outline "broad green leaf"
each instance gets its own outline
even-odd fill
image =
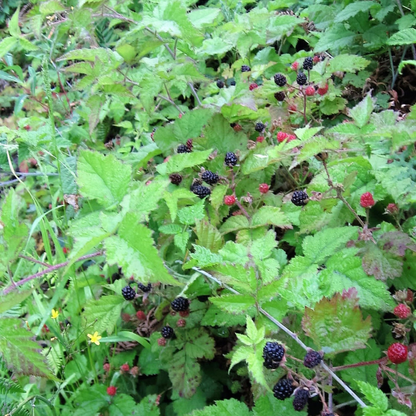
[[[105,241],[106,255],[109,264],[117,264],[123,268],[123,272],[128,276],[132,276],[143,283],[158,282],[175,285],[179,283],[169,275],[157,250],[154,246],[154,242],[151,236],[152,231],[139,222],[139,217],[132,213],[127,213],[120,224],[118,231],[118,235],[109,238]]]
[[[357,35],[353,32],[345,28],[344,24],[338,23],[339,24],[334,24],[331,28],[327,30],[319,40],[315,47],[315,52],[323,52],[329,50],[337,50],[343,47],[351,45]]]
[[[180,172],[186,168],[192,167],[201,164],[205,162],[211,153],[213,149],[209,149],[204,151],[196,151],[189,153],[182,153],[172,156],[166,164],[162,164],[157,166],[158,171],[163,174],[169,174],[177,172]]]
[[[360,381],[356,381],[361,391],[369,402],[373,405],[379,409],[384,412],[388,409],[388,400],[385,394],[378,388],[366,382]]]
[[[240,325],[244,325],[245,321],[244,315],[235,315],[223,310],[218,307],[214,305],[211,305],[201,321],[201,325],[206,326],[213,326],[224,327]]]
[[[228,399],[230,400],[216,401],[214,405],[206,407],[202,410],[197,410],[193,412],[190,416],[244,416],[249,416],[252,414],[244,403],[238,400],[234,399]]]
[[[349,110],[349,114],[354,120],[357,126],[361,128],[365,126],[369,121],[374,107],[374,103],[372,98],[370,94],[367,94],[363,100],[353,108]]]
[[[57,0],[52,0],[48,1],[43,1],[40,5],[39,9],[40,13],[44,16],[48,15],[52,15],[56,13],[65,11],[65,7]]]
[[[340,12],[337,14],[334,21],[337,23],[345,21],[355,16],[359,13],[362,12],[366,12],[372,7],[378,3],[371,1],[358,1],[349,4]]]
[[[133,398],[129,395],[121,393],[116,395],[112,401],[109,407],[109,416],[124,416],[132,413],[132,409],[135,407],[135,402]]]
[[[240,313],[244,313],[251,307],[255,305],[255,297],[248,295],[239,295],[231,294],[229,295],[223,295],[220,297],[211,297],[209,300],[215,305],[227,312],[239,314]]]
[[[178,390],[180,397],[189,398],[195,393],[197,388],[201,382],[200,365],[192,358],[187,355],[184,348],[173,355],[172,360],[168,368],[169,377],[175,390]]]
[[[100,113],[104,104],[106,100],[105,96],[101,94],[96,95],[91,95],[87,101],[86,106],[90,109],[90,113],[88,117],[89,121],[89,134],[92,135],[96,127],[100,121]]]
[[[264,360],[262,356],[262,348],[259,348],[259,346],[256,346],[255,350],[248,356],[246,360],[250,374],[255,383],[257,383],[267,389],[270,389],[264,375]]]
[[[33,341],[34,334],[22,327],[21,319],[0,319],[0,353],[3,359],[9,368],[18,374],[34,376],[47,377],[57,381],[56,377],[48,369],[43,356],[39,351],[39,344]]]
[[[122,64],[124,60],[118,53],[111,50],[107,48],[96,48],[92,49],[76,49],[65,54],[56,61],[75,60],[83,60],[93,62],[97,59],[101,61],[101,63],[105,64],[113,69],[117,68],[118,66]]]
[[[214,8],[210,7],[205,9],[194,9],[190,11],[189,16],[192,23],[197,29],[201,29],[206,26],[210,26],[213,22],[218,16],[222,11],[218,8]]]
[[[223,224],[220,229],[221,234],[226,234],[230,232],[234,232],[242,229],[249,228],[249,224],[248,220],[245,216],[241,215],[237,215],[239,216],[233,216],[226,220]]]
[[[187,246],[189,239],[189,233],[188,231],[184,231],[174,236],[174,242],[176,247],[177,247],[185,254]]]
[[[32,291],[33,290],[25,290],[27,291],[17,292],[12,291],[14,292],[9,293],[1,298],[0,310],[0,314],[6,312],[14,306],[19,304],[29,297],[31,295]]]
[[[135,410],[136,412],[137,410],[137,415],[156,416],[160,416],[160,408],[157,403],[156,401],[158,396],[154,395],[150,395],[152,396],[147,396],[142,399],[140,403],[141,404],[136,405]]]
[[[10,20],[8,24],[8,27],[10,35],[16,38],[19,38],[21,34],[20,28],[19,25],[19,21],[20,7],[17,8],[17,9]]]
[[[174,235],[182,232],[183,228],[178,224],[167,224],[169,225],[164,225],[159,227],[159,232],[170,235],[170,234]]]
[[[267,225],[273,225],[280,228],[285,229],[292,229],[292,225],[280,208],[276,207],[264,206],[259,209],[253,216],[251,220],[251,227],[257,227]]]
[[[219,278],[221,281],[228,284],[238,291],[244,294],[251,294],[256,292],[257,286],[257,281],[255,271],[252,267],[246,269],[243,264],[227,263],[225,264],[220,264],[215,267],[215,271],[220,275]],[[246,255],[243,261],[244,263],[249,260]]]
[[[306,160],[311,157],[321,152],[329,150],[339,149],[340,145],[339,141],[333,140],[328,139],[323,137],[315,137],[314,140],[307,143],[303,146],[299,154],[296,158],[296,161],[299,163]]]
[[[113,332],[116,324],[120,317],[121,311],[125,302],[124,298],[120,295],[111,295],[103,296],[97,300],[91,300],[85,305],[84,314],[83,314],[89,328],[90,334],[92,334],[97,331],[101,335],[106,331],[109,335]]]
[[[268,416],[272,415],[299,416],[307,416],[307,411],[305,410],[300,412],[294,410],[293,405],[293,398],[290,398],[283,401],[279,400],[276,400],[272,393],[268,393],[260,397],[256,400],[255,405],[253,409],[253,416]]]
[[[312,127],[314,128],[308,127],[303,127],[305,128],[300,128],[295,130],[295,134],[301,141],[305,141],[308,140],[318,133],[321,129],[322,131],[322,127]]]
[[[178,215],[179,221],[183,224],[187,225],[191,225],[195,223],[197,220],[201,220],[203,219],[205,215],[204,208],[204,200],[199,200],[195,205],[188,207],[183,208],[179,210]]]
[[[224,204],[224,198],[226,194],[228,189],[228,185],[217,185],[212,191],[210,198],[212,207],[217,210],[218,210],[218,208]]]
[[[415,44],[416,42],[416,29],[412,28],[407,28],[395,33],[387,40],[387,44],[390,45],[408,45]]]
[[[81,150],[78,160],[77,173],[77,180],[81,194],[85,197],[93,199],[97,199],[99,203],[106,207],[114,207],[121,202],[124,196],[127,192],[131,177],[131,167],[120,162],[112,155],[105,156],[97,152]]]
[[[320,104],[320,109],[323,114],[328,115],[337,114],[345,108],[348,101],[340,97],[325,96],[323,101]]]
[[[322,350],[329,355],[334,355],[346,351],[352,351],[358,349],[365,348],[367,340],[371,337],[371,317],[369,316],[363,320],[361,311],[358,306],[357,291],[353,288],[341,294],[337,293],[330,299],[324,298],[312,309],[306,308],[302,323],[303,328],[305,332],[314,342],[318,349]]]
[[[367,67],[371,63],[366,59],[356,55],[341,54],[335,57],[329,61],[329,66],[327,70],[331,74],[338,71],[350,72],[355,73],[356,71],[360,71]]]
[[[200,221],[196,221],[196,225],[194,230],[196,234],[198,239],[195,243],[208,249],[213,253],[217,253],[224,243],[223,239],[219,231],[211,224],[205,220]]]
[[[100,409],[108,405],[108,395],[106,391],[106,386],[103,384],[94,384],[83,389],[81,388],[76,390],[74,394],[74,416],[79,416],[94,415],[99,413]]]
[[[187,139],[199,137],[201,133],[203,128],[213,114],[212,110],[208,109],[197,109],[192,111],[191,111],[184,114],[181,119],[175,121],[173,128],[173,133],[176,140],[180,143],[186,143]]]
[[[220,263],[222,261],[222,257],[218,254],[213,253],[209,250],[206,248],[197,245],[193,245],[195,252],[190,254],[192,258],[192,259],[196,260],[199,267],[205,267]]]
[[[11,37],[5,37],[0,43],[0,58],[4,56],[6,54],[15,46],[19,43],[19,40],[17,38]]]

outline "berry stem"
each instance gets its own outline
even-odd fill
[[[251,218],[250,216],[245,209],[241,204],[237,198],[236,197],[236,202],[235,202],[236,204],[242,212],[246,217],[246,218],[250,220]]]
[[[14,286],[9,287],[3,290],[3,295],[10,293],[16,287],[21,286],[26,283],[37,278],[54,271],[62,268],[69,264],[71,260],[51,266],[44,270],[35,274],[31,275],[16,282],[13,282]],[[75,261],[77,262],[83,260],[91,259],[92,258],[97,257],[103,254],[103,251],[99,251],[94,253],[82,256]]]
[[[28,256],[23,255],[19,255],[19,258],[25,259],[25,260],[42,265],[46,267],[51,267],[51,265],[38,260]]]
[[[306,92],[302,90],[303,98],[303,114],[305,126],[309,123],[308,122],[306,114],[307,101],[307,97],[305,93]]]
[[[261,307],[257,310],[266,317],[277,326],[287,334],[305,350],[309,352],[309,349],[299,338],[296,334],[291,331],[284,325],[277,320],[262,308]],[[361,407],[368,407],[356,394],[351,388],[347,386],[345,382],[343,382],[322,360],[321,364],[322,368],[335,380],[350,394]],[[207,277],[211,280],[235,294],[240,294],[238,291],[232,288],[228,285],[222,282],[203,270],[196,267],[192,267],[192,269],[201,274]],[[183,263],[178,260],[177,263]]]
[[[384,363],[387,361],[386,357],[383,357],[383,358],[376,360],[368,361],[364,362],[360,362],[352,364],[342,366],[334,367],[331,369],[334,371],[338,371],[350,368],[352,368],[369,365],[380,364]]]
[[[338,187],[336,190],[337,194],[337,198],[341,200],[353,214],[362,227],[364,228],[366,227],[364,223],[355,211],[347,201],[342,195],[341,191]]]

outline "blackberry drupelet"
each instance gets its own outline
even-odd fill
[[[296,411],[301,411],[306,405],[308,401],[309,395],[309,391],[302,388],[303,389],[299,389],[295,392],[295,396],[293,402],[293,406]]]
[[[223,81],[219,80],[216,82],[217,87],[221,89],[224,88],[225,85]]]
[[[308,198],[308,196],[306,192],[302,191],[295,191],[292,196],[291,202],[295,205],[298,206],[302,206],[306,205]]]
[[[251,68],[250,67],[246,65],[242,65],[241,70],[243,72],[247,72],[251,71]]]
[[[302,86],[306,84],[307,80],[307,76],[303,72],[299,72],[297,76],[296,82],[297,80],[298,85]]]
[[[182,144],[177,147],[177,153],[189,153],[192,151],[187,147],[189,146],[187,146],[183,144]]]
[[[266,367],[268,369],[277,369],[279,367],[280,363],[280,361],[274,361],[269,359],[265,359],[263,363],[264,367]]]
[[[308,71],[312,69],[313,67],[313,58],[311,57],[306,57],[303,63],[303,69]]]
[[[150,292],[152,287],[150,283],[147,285],[146,286],[141,283],[138,283],[138,287],[141,291],[146,292]]]
[[[230,167],[231,167],[236,165],[238,160],[236,154],[232,152],[227,152],[225,158],[225,164]]]
[[[193,182],[190,187],[190,191],[193,192],[194,188],[197,186],[202,185],[202,181],[199,179],[194,179]]]
[[[267,342],[264,348],[263,349],[263,358],[266,360],[280,361],[282,360],[285,353],[285,351],[284,347],[280,344],[276,342]]]
[[[207,170],[203,172],[202,176],[201,176],[204,181],[209,184],[212,185],[216,184],[219,180],[219,176],[217,174]]]
[[[265,126],[263,123],[260,122],[256,123],[255,128],[255,130],[258,132],[262,132],[264,130]]]
[[[206,197],[211,194],[211,190],[210,189],[206,187],[201,185],[196,185],[198,186],[193,187],[192,192],[202,199]]]
[[[122,294],[125,300],[130,300],[128,301],[135,299],[136,293],[130,286],[125,286],[122,290]]]
[[[174,331],[171,327],[167,326],[164,326],[161,330],[162,337],[166,339],[169,339],[174,337]]]
[[[281,378],[276,384],[273,389],[274,397],[275,397],[280,400],[284,400],[292,395],[293,391],[294,391],[294,387],[289,379],[285,378]]]
[[[274,75],[274,81],[278,86],[282,87],[286,85],[287,81],[286,77],[282,74],[279,73]]]
[[[171,181],[172,184],[179,185],[182,181],[183,178],[182,177],[180,174],[171,174],[169,177]]]
[[[276,100],[280,102],[284,101],[286,97],[284,92],[282,91],[275,93],[274,96]]]
[[[308,368],[312,368],[318,365],[322,360],[322,356],[317,352],[313,350],[309,350],[311,351],[308,351],[304,358],[304,365]]]
[[[175,311],[179,312],[188,310],[189,306],[189,300],[183,297],[179,297],[177,298],[171,302],[171,308]]]

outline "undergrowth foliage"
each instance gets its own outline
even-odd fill
[[[414,297],[416,286],[416,115],[414,95],[416,55],[416,2],[216,1],[34,1],[30,3],[6,1],[0,3],[0,198],[0,411],[12,415],[173,415],[212,416],[227,414],[262,416],[274,414],[398,416],[415,414],[416,360]]]

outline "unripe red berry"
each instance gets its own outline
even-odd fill
[[[375,202],[373,197],[371,193],[369,192],[365,192],[367,193],[362,194],[360,198],[360,205],[364,208],[370,208],[375,205]]]
[[[320,59],[319,55],[315,55],[313,58],[313,61],[315,64],[319,62],[320,60]]]
[[[288,134],[284,132],[281,131],[277,133],[277,141],[280,143],[284,141],[288,136]]]
[[[288,142],[295,140],[296,140],[296,136],[294,135],[288,135]]]
[[[262,143],[264,140],[264,136],[260,136],[259,137],[258,136],[256,140],[258,143]]]
[[[188,317],[190,313],[190,310],[188,309],[184,311],[180,311],[179,314],[182,317]]]
[[[136,316],[139,320],[145,320],[146,318],[146,314],[142,311],[138,310],[140,311],[137,311]]]
[[[166,339],[162,337],[163,338],[159,338],[157,341],[159,346],[165,346],[166,344]]]
[[[411,314],[411,310],[407,305],[403,304],[398,304],[394,309],[394,313],[397,317],[401,319],[405,319]]]
[[[131,318],[130,314],[124,313],[122,313],[121,316],[123,321],[125,322],[129,322],[131,319]]]
[[[319,95],[323,96],[324,95],[328,92],[328,84],[327,84],[323,87],[319,87],[317,91]]]
[[[229,206],[233,205],[236,201],[236,199],[234,195],[228,195],[224,197],[224,203]]]
[[[130,373],[133,377],[137,377],[135,376],[139,375],[139,367],[135,366],[131,368]]]
[[[234,131],[238,132],[242,130],[242,126],[238,124],[237,124],[233,127]]]
[[[63,246],[63,250],[62,248],[64,254],[67,254],[69,252],[68,248],[64,247]]]
[[[297,110],[297,106],[296,104],[292,104],[288,107],[288,111],[292,113],[296,112]]]
[[[399,343],[394,343],[389,347],[387,351],[387,355],[390,361],[395,364],[399,364],[405,362],[407,359],[408,350],[407,346],[404,345]]]
[[[308,96],[314,96],[315,94],[315,88],[311,85],[309,86],[305,89],[305,94]]]
[[[256,83],[252,83],[251,85],[250,83],[249,90],[251,91],[259,87],[258,86]]]
[[[111,386],[107,388],[107,394],[111,396],[114,396],[116,394],[117,390],[118,389],[114,386]]]
[[[299,64],[296,60],[293,64],[292,62],[291,68],[296,71],[297,71],[299,67]]]
[[[391,203],[386,207],[386,211],[390,214],[393,214],[391,215],[398,213],[399,209],[397,205],[393,203]]]
[[[103,366],[103,368],[105,372],[109,372],[110,370],[110,365],[109,363],[105,363]]]
[[[269,187],[268,184],[264,183],[259,185],[259,189],[260,193],[265,194],[269,191]]]
[[[186,320],[184,319],[179,319],[177,322],[177,326],[180,327],[185,327],[186,325]]]
[[[128,372],[130,369],[129,365],[126,363],[127,364],[123,364],[120,368],[121,371],[124,372]]]
[[[409,289],[407,289],[407,296],[406,301],[409,302],[413,302],[414,298],[413,292]]]

